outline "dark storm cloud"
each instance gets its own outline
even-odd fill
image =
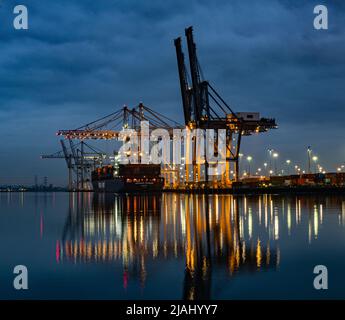
[[[281,128],[269,134],[246,140],[243,150],[263,161],[266,147],[276,147],[285,158],[297,152],[296,161],[304,161],[304,148],[311,144],[330,167],[343,160],[345,151],[341,141],[329,141],[329,136],[341,137],[344,115],[344,97],[343,88],[345,73],[345,42],[344,3],[340,1],[327,1],[330,17],[329,31],[317,31],[313,29],[313,7],[319,2],[311,1],[104,1],[75,0],[42,1],[21,1],[29,8],[29,31],[14,31],[12,25],[13,2],[5,1],[0,9],[0,107],[1,133],[8,146],[3,147],[0,175],[6,176],[10,167],[16,165],[18,178],[32,179],[33,171],[61,182],[58,178],[64,170],[64,163],[57,164],[57,168],[50,163],[40,161],[38,157],[41,152],[55,151],[59,146],[54,134],[59,128],[73,128],[119,108],[124,104],[134,106],[140,101],[182,122],[182,110],[180,100],[174,49],[172,39],[183,34],[185,26],[194,25],[199,58],[206,78],[212,82],[236,111],[260,111],[263,115],[277,118]],[[332,143],[331,154],[328,149]]]

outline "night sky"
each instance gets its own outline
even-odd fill
[[[33,184],[35,173],[40,178],[47,175],[50,183],[61,185],[67,184],[67,172],[64,160],[41,160],[39,155],[60,150],[59,138],[54,135],[57,130],[75,128],[117,110],[125,104],[134,107],[141,101],[148,106],[182,123],[183,118],[173,38],[184,35],[184,28],[193,24],[198,56],[205,76],[235,111],[259,111],[263,117],[275,117],[280,129],[244,139],[242,152],[253,157],[253,167],[260,167],[267,160],[269,147],[277,150],[282,168],[286,158],[305,168],[307,160],[306,148],[310,145],[324,167],[333,172],[345,159],[345,144],[343,140],[345,113],[345,1],[281,0],[171,1],[93,0],[17,1],[2,0],[0,10],[0,130],[2,141],[0,156],[0,184],[9,183]],[[313,28],[313,7],[320,3],[329,6],[329,29],[318,31]],[[27,5],[29,12],[29,30],[13,30],[13,7],[17,4]],[[187,49],[184,41],[185,54]]]

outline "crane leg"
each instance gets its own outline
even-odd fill
[[[236,150],[235,157],[235,163],[234,167],[235,175],[235,180],[236,182],[239,181],[239,158],[241,142],[242,134],[241,129],[238,134]]]
[[[230,184],[230,170],[231,168],[230,163],[231,157],[232,139],[232,132],[229,130],[227,130],[226,143],[226,156],[225,167],[226,165],[225,172],[225,184],[227,188]]]

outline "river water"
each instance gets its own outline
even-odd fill
[[[161,195],[134,196],[96,195],[91,193],[0,193],[0,299],[334,299],[345,299],[345,196],[310,195],[306,196],[258,195],[254,196],[165,194]],[[26,265],[28,272],[28,290],[15,290],[13,286],[13,268],[17,265]],[[312,284],[316,276],[313,272],[315,265],[325,265],[328,270],[328,290],[316,290]]]

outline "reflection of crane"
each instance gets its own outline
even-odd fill
[[[185,208],[186,222],[186,265],[183,286],[183,300],[208,300],[212,298],[212,283],[214,271],[225,266],[231,276],[243,272],[257,272],[261,270],[275,269],[279,262],[278,257],[278,251],[274,248],[270,248],[269,241],[267,246],[262,245],[259,239],[256,244],[240,236],[240,198],[228,196],[220,198],[206,199],[195,196],[189,201],[187,199]],[[218,222],[215,218],[215,207],[219,208]]]
[[[70,193],[70,206],[61,239],[57,244],[57,262],[71,260],[75,262],[85,263],[86,261],[105,262],[122,260],[123,270],[133,278],[139,278],[141,286],[154,265],[158,266],[167,259],[173,259],[179,261],[185,260],[183,288],[183,300],[213,298],[212,286],[220,286],[219,280],[213,274],[223,271],[230,276],[235,276],[240,273],[257,272],[270,269],[274,270],[279,263],[279,251],[273,243],[264,244],[264,234],[261,241],[242,236],[240,229],[248,226],[241,226],[240,220],[245,216],[240,198],[229,196],[221,197],[215,196],[209,197],[169,194],[161,195],[131,195],[121,196],[110,194]]]
[[[235,113],[223,99],[209,82],[202,79],[202,73],[196,52],[196,47],[193,37],[193,29],[190,27],[185,30],[187,42],[189,57],[191,85],[188,84],[187,74],[181,44],[181,38],[175,39],[175,43],[179,75],[182,100],[185,119],[185,124],[190,128],[213,129],[225,129],[227,134],[226,143],[227,147],[226,164],[226,182],[230,183],[230,162],[234,162],[235,180],[238,180],[239,170],[238,165],[241,139],[242,135],[250,135],[254,133],[266,132],[270,129],[277,127],[274,119],[260,118],[258,113]],[[194,165],[194,174],[198,168]],[[208,178],[206,174],[206,182]]]
[[[60,140],[62,150],[49,155],[42,155],[41,158],[44,159],[65,159],[67,165],[68,171],[68,186],[69,190],[83,190],[88,189],[86,185],[89,180],[88,176],[91,168],[95,168],[96,164],[101,163],[105,156],[105,154],[93,147],[83,141],[75,145],[70,139],[70,149],[68,149],[66,145],[64,140]],[[73,173],[75,174],[76,180],[75,186],[73,186]]]

